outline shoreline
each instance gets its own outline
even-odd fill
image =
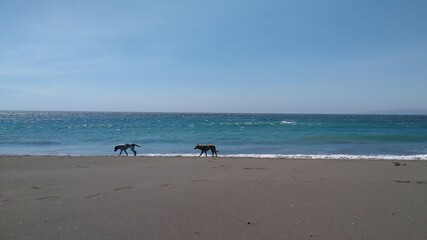
[[[338,160],[347,161],[351,160],[372,161],[427,161],[427,154],[409,155],[360,155],[338,154],[322,154],[318,155],[310,154],[296,154],[292,155],[284,154],[234,154],[220,155],[213,157],[208,154],[207,158],[204,154],[201,158],[243,159],[245,158],[252,159],[271,159],[294,160]],[[120,156],[116,155],[76,155],[66,154],[62,155],[42,154],[8,154],[0,155],[0,158],[9,157],[47,157],[51,158],[58,157],[85,158],[102,157],[109,157],[154,158],[199,158],[199,154],[172,153],[170,154],[139,154],[136,156],[129,155],[129,156],[124,155]]]
[[[2,210],[0,217],[0,239],[191,239],[391,239],[427,239],[427,232],[424,225],[427,220],[427,161],[405,161],[396,166],[393,161],[310,159],[269,159],[209,157],[122,157],[115,156],[99,157],[37,156],[0,156],[0,203]]]

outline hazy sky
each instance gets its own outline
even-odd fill
[[[188,0],[153,1],[131,0],[104,1],[76,0],[62,1],[0,0],[0,110],[51,110],[181,112],[251,112],[296,113],[355,113],[380,110],[401,109],[427,109],[427,0],[268,0],[264,1],[244,0]]]

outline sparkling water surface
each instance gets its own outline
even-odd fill
[[[172,113],[120,113],[98,112],[25,112],[4,111],[0,113],[0,155],[21,155],[25,154],[36,155],[115,155],[114,146],[121,143],[135,143],[144,145],[138,149],[138,155],[165,156],[183,155],[196,156],[199,152],[193,149],[195,144],[216,144],[221,156],[282,157],[311,158],[394,158],[427,160],[427,116],[393,115],[327,115],[305,114],[214,114]]]

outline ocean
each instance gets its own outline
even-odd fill
[[[137,149],[139,156],[198,156],[201,151],[193,149],[195,144],[216,144],[220,156],[235,157],[305,158],[378,159],[427,160],[427,116],[395,115],[340,115],[318,114],[222,114],[200,113],[141,113],[109,112],[54,112],[0,111],[0,155],[55,155],[94,156],[117,155],[114,151],[114,146],[121,143],[136,143],[143,146]]]

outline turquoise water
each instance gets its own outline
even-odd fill
[[[144,145],[138,149],[138,155],[187,155],[192,156],[198,155],[198,151],[193,149],[195,144],[216,144],[221,156],[281,157],[352,158],[388,158],[399,157],[405,159],[420,159],[427,160],[427,116],[369,115],[315,115],[293,114],[202,114],[180,113],[117,113],[95,112],[12,112],[2,111],[0,115],[0,154],[5,155],[11,154],[52,155],[115,155],[114,146],[121,143],[135,143]]]

